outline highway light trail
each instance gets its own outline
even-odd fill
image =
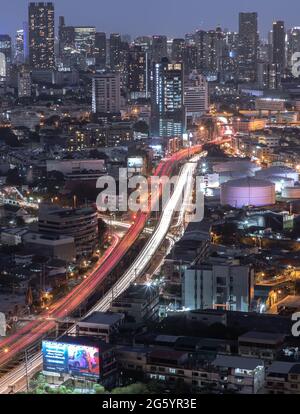
[[[155,231],[146,245],[138,257],[122,277],[115,285],[105,296],[89,313],[90,314],[96,311],[107,311],[113,298],[118,296],[123,292],[140,276],[147,267],[158,250],[163,241],[166,237],[172,222],[176,208],[182,199],[182,195],[184,192],[184,200],[180,207],[178,223],[182,222],[193,187],[193,176],[196,166],[195,161],[200,157],[195,157],[192,162],[186,163],[183,167],[171,198],[165,207],[158,225]]]
[[[57,319],[64,318],[72,314],[95,290],[99,285],[111,272],[115,268],[138,238],[142,232],[149,218],[149,213],[137,213],[134,223],[121,241],[114,239],[113,244],[108,250],[102,258],[97,269],[69,294],[54,304],[43,316],[47,318]],[[31,346],[44,338],[49,332],[55,328],[55,324],[54,320],[45,320],[44,322],[38,321],[34,321],[29,323],[13,335],[0,341],[0,367],[8,363]],[[175,166],[190,155],[194,154],[201,151],[202,147],[199,145],[192,148],[181,150],[168,159],[160,163],[155,171],[155,175],[160,176],[170,176]],[[17,370],[15,377],[8,374],[10,379],[5,376],[0,379],[0,392],[7,392],[7,386],[11,384],[16,384],[20,378],[20,371]],[[36,361],[42,362],[37,359]]]

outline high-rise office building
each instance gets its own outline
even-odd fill
[[[63,59],[64,57],[69,56],[70,52],[75,49],[75,28],[72,26],[66,26],[65,23],[65,18],[62,16],[60,16],[59,21],[59,57]]]
[[[18,97],[20,98],[31,97],[31,85],[32,87],[31,80],[31,75],[29,66],[25,65],[21,65],[19,68],[18,73]]]
[[[97,74],[93,77],[92,86],[92,109],[93,113],[120,113],[120,102],[121,98],[120,91],[120,73],[106,73],[104,74]]]
[[[239,78],[244,81],[255,81],[256,79],[257,62],[258,52],[258,21],[257,12],[251,13],[239,13],[239,32],[238,55],[238,62]]]
[[[128,82],[127,87],[133,99],[144,98],[148,96],[149,75],[149,69],[148,54],[144,52],[140,46],[135,46],[130,49],[128,55]]]
[[[29,4],[29,46],[30,66],[34,69],[45,69],[54,68],[55,64],[54,41],[54,7],[53,3],[34,2]]]
[[[4,35],[0,35],[0,52],[1,52],[5,55],[6,61],[6,65],[8,66],[11,64],[12,60],[12,41],[10,36],[6,34],[2,34]]]
[[[197,73],[197,71],[193,71],[188,78],[184,85],[184,104],[186,111],[187,116],[193,119],[197,118],[201,116],[207,112],[209,108],[209,104],[208,83],[204,76]]]
[[[270,89],[277,90],[281,88],[281,71],[280,66],[279,64],[275,64],[260,62],[258,63],[257,72],[257,82],[259,87],[263,89]]]
[[[207,32],[203,30],[198,30],[195,34],[195,44],[197,48],[197,69],[200,71],[204,71],[207,69],[208,53],[208,39]]]
[[[151,37],[147,36],[139,36],[141,37],[137,37],[134,41],[134,45],[136,46],[140,46],[142,50],[150,55],[151,51],[151,44],[152,40]]]
[[[194,44],[188,44],[185,46],[184,53],[184,60],[183,58],[184,65],[184,69],[185,75],[189,75],[191,72],[197,68],[197,46]]]
[[[273,49],[273,56],[272,63],[280,65],[281,71],[283,72],[285,68],[285,31],[284,22],[282,21],[277,21],[273,23],[273,43],[272,41]]]
[[[166,36],[164,36],[156,35],[152,37],[152,61],[156,63],[160,63],[162,59],[168,57],[167,38]]]
[[[95,62],[96,66],[100,69],[105,69],[106,65],[107,55],[107,44],[106,33],[102,32],[98,32],[96,33],[95,44]]]
[[[80,27],[74,27],[75,45],[75,49],[79,56],[79,65],[83,67],[90,66],[95,63],[95,52],[96,32],[96,28],[91,26]]]
[[[119,70],[121,63],[122,48],[122,44],[121,35],[117,33],[112,33],[110,36],[110,66],[111,70]]]
[[[175,62],[183,62],[184,58],[185,46],[185,40],[180,38],[176,39],[173,39],[172,46],[172,61]]]
[[[17,30],[15,40],[15,41],[14,62],[19,65],[19,64],[23,64],[25,60],[24,41],[24,29],[19,29],[21,30]]]
[[[160,63],[155,63],[153,66],[153,71],[152,92],[151,96],[152,102],[152,109],[151,132],[152,136],[169,137],[182,135],[184,133],[186,125],[186,117],[183,99],[184,90],[183,63],[170,63],[168,59],[164,58]]]

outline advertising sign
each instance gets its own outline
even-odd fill
[[[100,367],[99,348],[88,346],[47,341],[43,341],[42,347],[43,363],[43,370],[47,372],[53,372],[59,374],[68,374],[75,377],[88,377],[96,379],[99,379],[100,375]]]

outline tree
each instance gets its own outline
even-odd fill
[[[95,384],[93,388],[93,389],[96,395],[97,394],[106,394],[106,391],[104,387],[98,384]]]
[[[112,392],[112,394],[148,394],[149,392],[146,385],[139,383],[135,383],[137,384],[132,384],[125,387],[123,387],[115,388]]]

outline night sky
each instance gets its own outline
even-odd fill
[[[108,33],[117,32],[134,36],[144,34],[165,34],[171,36],[181,36],[198,28],[211,29],[220,23],[223,28],[228,28],[232,30],[237,30],[238,24],[238,11],[257,11],[259,15],[259,27],[264,38],[274,19],[284,19],[287,27],[300,26],[300,0],[294,0],[156,0],[54,0],[56,8],[56,19],[60,15],[65,15],[67,25],[95,25],[99,31],[104,31]],[[27,8],[28,0],[1,0],[0,33],[8,33],[12,35],[21,26],[23,21],[27,20]]]

